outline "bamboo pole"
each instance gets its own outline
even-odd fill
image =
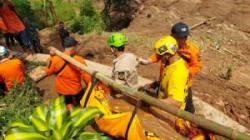
[[[208,120],[203,117],[192,114],[188,112],[184,111],[160,101],[157,99],[150,96],[143,92],[141,92],[136,89],[134,89],[119,83],[104,75],[98,72],[94,71],[90,69],[86,66],[77,61],[76,60],[54,48],[49,48],[55,52],[55,54],[84,71],[88,72],[89,73],[106,84],[112,87],[121,91],[125,94],[135,97],[144,101],[149,104],[176,116],[182,118],[191,122],[202,128],[203,128],[212,132],[219,135],[224,136],[231,139],[238,140],[250,140],[250,136],[246,134],[237,131],[225,126],[219,124],[212,121]]]

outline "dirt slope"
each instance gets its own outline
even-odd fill
[[[194,94],[223,111],[231,117],[250,129],[250,86],[249,82],[250,78],[249,74],[250,64],[249,66],[250,50],[250,29],[249,19],[250,13],[250,1],[246,0],[227,0],[225,1],[211,0],[141,0],[142,2],[140,9],[128,28],[123,30],[127,33],[129,40],[128,50],[134,52],[139,56],[146,57],[152,52],[152,47],[154,40],[169,33],[171,25],[179,21],[187,22],[191,26],[212,17],[216,18],[192,30],[192,39],[197,42],[201,50],[203,65],[203,69],[199,76],[196,77],[193,88],[195,92]],[[108,35],[104,34],[97,39],[92,37],[85,45],[88,49],[99,46],[95,60],[107,64],[111,64],[112,56],[105,44],[105,39]],[[158,65],[153,66],[140,66],[139,69],[140,73],[145,76],[152,79],[157,79],[158,75]],[[232,68],[232,78],[229,80],[222,79],[229,68]],[[94,44],[90,43],[92,40],[96,40]],[[105,57],[104,58],[100,58],[100,53]]]

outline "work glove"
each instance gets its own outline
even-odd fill
[[[160,85],[158,81],[155,81],[149,84],[143,85],[145,86],[139,87],[139,89],[137,90],[142,91],[143,91],[147,93],[151,96],[156,97],[158,97],[158,93],[159,85]]]

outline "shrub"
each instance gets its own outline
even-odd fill
[[[37,105],[41,103],[42,100],[37,91],[33,88],[32,87],[31,79],[27,78],[22,86],[15,85],[12,89],[12,90],[7,93],[4,97],[0,97],[0,140],[7,128],[7,124],[8,124],[14,120],[21,120],[25,122],[29,121],[28,120],[28,116],[31,115],[32,111]]]
[[[93,1],[91,0],[84,0],[82,4],[79,17],[76,18],[71,25],[70,29],[71,29],[72,32],[78,32],[79,34],[88,33],[94,31],[98,32],[102,32],[105,27],[105,25],[101,17],[100,13],[97,12],[93,4]]]
[[[39,28],[43,28],[44,24],[39,17],[38,12],[37,10],[32,9],[31,4],[29,0],[12,0],[13,4],[14,3],[16,10],[17,13],[20,18],[22,19],[26,17],[27,18],[35,24],[39,26]]]
[[[55,4],[56,12],[60,21],[64,21],[66,22],[74,19],[76,14],[75,9],[78,6],[74,3],[64,2],[59,3]]]

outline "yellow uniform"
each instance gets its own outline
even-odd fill
[[[175,62],[165,67],[163,73],[163,77],[161,83],[161,89],[165,94],[168,97],[166,98],[171,98],[177,101],[182,103],[181,108],[179,108],[184,110],[186,103],[187,89],[188,77],[189,73],[186,63],[183,59],[180,59]]]

